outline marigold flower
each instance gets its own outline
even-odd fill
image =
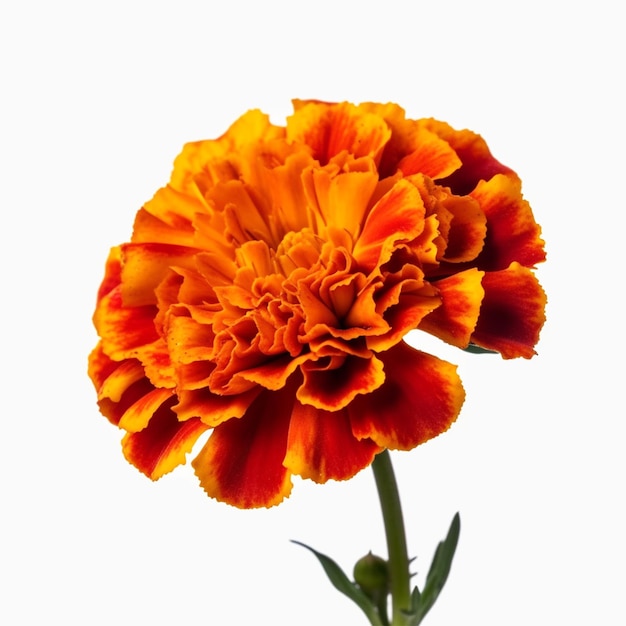
[[[397,104],[296,102],[285,127],[275,125],[260,111],[246,112],[220,139],[188,143],[175,161],[171,179],[137,214],[131,241],[111,250],[93,318],[100,340],[90,357],[89,373],[97,390],[101,413],[126,432],[122,449],[129,462],[154,480],[183,463],[202,432],[213,430],[193,464],[202,486],[210,496],[240,507],[272,506],[290,493],[292,473],[318,482],[347,479],[364,469],[383,448],[409,450],[448,429],[460,411],[465,395],[454,365],[408,346],[402,339],[412,329],[424,330],[461,349],[472,343],[500,353],[505,358],[532,357],[544,319],[545,296],[531,269],[545,258],[543,241],[516,174],[493,158],[481,136],[432,119],[410,120]]]

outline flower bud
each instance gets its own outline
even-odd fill
[[[387,561],[379,556],[373,555],[371,551],[366,555],[358,560],[354,567],[353,573],[355,581],[366,594],[371,597],[378,596],[382,593],[384,595],[388,594],[389,577]]]

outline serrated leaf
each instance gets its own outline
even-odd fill
[[[460,534],[460,515],[456,513],[450,526],[446,539],[438,544],[427,576],[425,585],[421,595],[416,588],[412,597],[412,604],[417,603],[416,607],[412,606],[412,613],[411,626],[418,626],[436,601],[448,577]]]
[[[333,586],[356,603],[366,615],[372,626],[384,626],[375,606],[368,596],[354,583],[350,580],[337,563],[327,556],[318,552],[309,546],[299,541],[292,540],[292,542],[305,548],[310,551],[316,556]]]

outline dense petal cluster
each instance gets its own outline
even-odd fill
[[[100,340],[90,357],[89,374],[96,387],[101,413],[126,432],[122,449],[127,459],[153,480],[183,463],[202,432],[213,431],[192,464],[208,495],[240,507],[272,506],[289,494],[292,473],[318,482],[351,478],[385,448],[408,450],[445,431],[457,417],[465,396],[454,365],[408,346],[402,337],[418,328],[462,349],[472,343],[508,357],[532,357],[544,319],[545,296],[531,269],[545,257],[541,236],[516,174],[493,158],[481,136],[432,119],[410,120],[398,105],[296,102],[285,127],[274,125],[259,110],[246,113],[219,139],[187,144],[175,162],[171,179],[137,214],[130,242],[111,249],[93,318]]]

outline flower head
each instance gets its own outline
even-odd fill
[[[103,415],[124,430],[123,451],[128,461],[154,480],[183,463],[201,433],[213,430],[192,465],[208,495],[240,507],[272,506],[290,493],[292,473],[318,482],[351,478],[385,448],[409,450],[448,429],[460,411],[465,394],[454,365],[408,346],[402,339],[412,329],[424,330],[461,349],[473,344],[500,352],[504,358],[532,357],[544,319],[545,296],[531,269],[545,257],[541,235],[515,173],[494,159],[480,136],[431,119],[409,120],[397,105],[294,101],[295,111],[283,128],[258,111],[247,112],[219,139],[187,144],[175,162],[170,182],[137,212],[131,241],[111,250],[93,318],[100,340],[90,358],[89,370]]]

